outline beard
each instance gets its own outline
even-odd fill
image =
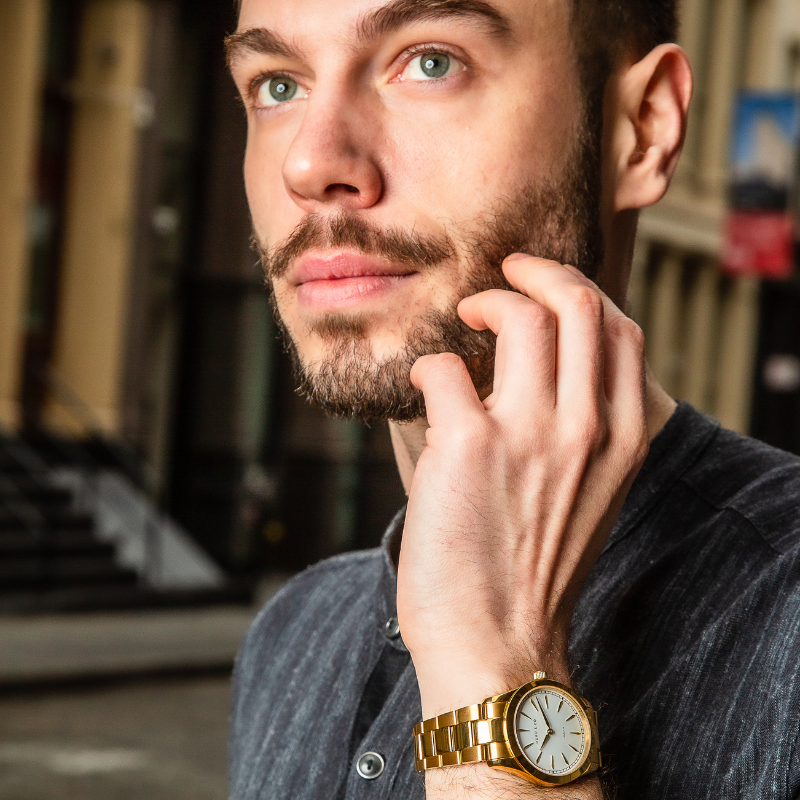
[[[462,298],[490,289],[515,290],[506,282],[500,266],[505,256],[517,251],[577,267],[590,279],[596,279],[604,250],[600,225],[600,183],[599,126],[584,124],[562,174],[540,185],[525,185],[485,209],[479,222],[428,235],[393,227],[381,229],[351,211],[328,217],[310,212],[286,239],[271,249],[254,240],[261,256],[267,284],[272,287],[271,302],[286,349],[292,359],[300,394],[333,416],[357,418],[367,421],[409,422],[425,415],[424,395],[410,382],[410,371],[418,357],[449,352],[461,357],[480,396],[485,397],[493,388],[495,337],[491,331],[475,331],[462,322],[455,309]],[[368,336],[368,320],[356,314],[330,314],[309,328],[325,342],[324,354],[317,362],[304,362],[295,339],[280,315],[274,285],[295,259],[311,248],[352,248],[425,273],[459,257],[463,277],[453,302],[446,310],[431,310],[415,321],[406,333],[403,348],[381,361],[375,358]]]

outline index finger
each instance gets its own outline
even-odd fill
[[[580,416],[601,413],[606,400],[603,387],[605,371],[605,343],[603,333],[605,307],[596,290],[576,278],[573,273],[557,262],[531,257],[507,258],[502,267],[506,277],[515,288],[551,312],[556,319],[557,341],[555,360],[556,392],[558,406]]]
[[[602,344],[604,363],[604,392],[608,403],[623,413],[641,412],[645,371],[643,335],[638,325],[625,315],[600,287],[572,265],[564,265],[538,257],[507,258],[502,265],[506,277],[516,289],[547,305],[546,289],[552,280],[543,280],[540,270],[548,271],[552,275],[570,276],[570,280],[590,289],[601,300],[603,309]]]

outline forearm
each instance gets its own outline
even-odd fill
[[[430,770],[426,773],[426,800],[545,800],[603,800],[606,796],[597,777],[593,776],[563,787],[548,788],[536,786],[520,778],[482,764]]]

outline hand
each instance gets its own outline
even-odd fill
[[[493,392],[481,402],[461,360],[451,353],[420,358],[410,376],[425,396],[429,426],[411,487],[398,573],[398,612],[405,641],[414,659],[426,718],[526,683],[537,670],[546,670],[551,677],[568,683],[567,649],[570,620],[578,592],[599,555],[648,448],[644,390],[645,373],[642,332],[598,288],[573,268],[528,256],[506,259],[502,270],[519,293],[493,289],[465,299],[459,306],[460,317],[474,329],[490,328],[498,335]]]

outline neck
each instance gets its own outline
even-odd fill
[[[389,423],[392,444],[400,476],[406,495],[408,495],[418,459],[426,445],[426,433],[428,426],[426,418],[419,418],[409,423]]]
[[[426,445],[426,433],[428,426],[426,418],[419,418],[409,423],[389,423],[391,439],[398,468],[405,492],[408,496],[417,462]],[[676,408],[676,403],[659,384],[648,367],[645,394],[648,434],[650,442],[664,426]]]

